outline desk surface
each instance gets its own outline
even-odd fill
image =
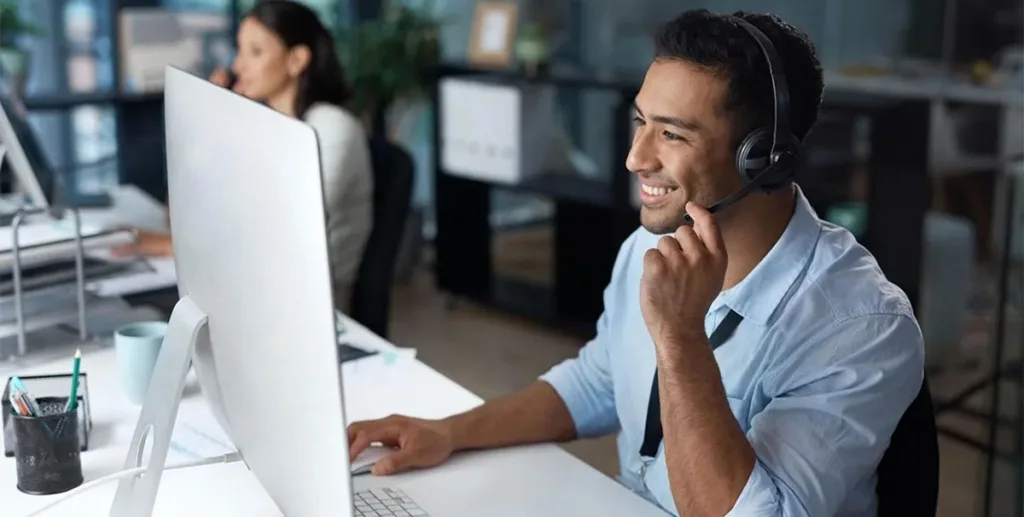
[[[476,515],[500,516],[597,515],[665,516],[664,512],[552,444],[461,454],[438,468],[383,478],[359,475],[353,482],[356,489],[401,484],[422,506],[437,505],[432,517]],[[353,421],[399,413],[426,418],[439,418],[469,409],[481,403],[481,399],[417,360],[410,359],[399,369],[346,377],[344,383],[347,419]],[[242,462],[165,471],[154,515],[167,516],[237,515],[256,516],[278,516],[282,515]],[[90,450],[82,453],[83,472],[87,482],[120,470],[132,435],[139,410],[124,397],[117,374],[115,353],[108,343],[83,350],[83,371],[88,372],[93,424]],[[17,490],[13,458],[0,458],[0,497],[5,515],[23,515],[39,507],[47,498],[22,494]],[[47,515],[106,515],[117,485],[113,482],[87,492],[50,510]],[[390,351],[395,347],[351,320],[345,340],[360,347]],[[67,372],[69,360],[22,368],[0,365],[0,375]],[[205,411],[205,404],[198,394],[184,397],[179,415],[187,411]]]

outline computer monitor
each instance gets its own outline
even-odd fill
[[[0,163],[0,170],[8,169],[34,208],[48,208],[52,203],[56,186],[53,173],[25,115],[24,109],[0,91],[0,146],[5,151],[3,159]]]
[[[331,286],[318,145],[314,131],[309,125],[169,66],[166,73],[165,108],[170,218],[180,300],[174,308],[125,467],[139,467],[144,437],[153,443],[145,476],[125,479],[119,484],[111,516],[150,516],[190,358],[206,401],[254,475],[285,516],[349,516],[352,509],[352,489]]]

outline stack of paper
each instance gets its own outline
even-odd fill
[[[123,296],[141,292],[148,292],[161,289],[175,287],[177,279],[174,258],[147,258],[148,270],[141,270],[95,280],[87,283],[86,289],[97,296],[106,297]]]
[[[72,220],[46,221],[21,224],[18,229],[18,245],[23,266],[50,261],[66,259],[74,257],[77,247],[75,236],[74,224]],[[82,224],[81,231],[83,248],[87,250],[96,249],[104,249],[129,244],[135,238],[131,230],[104,230],[96,226]],[[14,233],[13,226],[0,227],[0,270],[9,270],[14,266]]]

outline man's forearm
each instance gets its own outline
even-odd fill
[[[454,450],[482,449],[534,443],[568,441],[575,437],[575,425],[567,408],[558,393],[547,382],[537,381],[522,390],[490,401],[468,412],[451,417],[444,421],[451,430]]]
[[[679,514],[688,516],[724,515],[734,506],[754,467],[756,456],[729,407],[716,361],[706,339],[701,337],[684,342],[661,344],[658,355],[659,385],[664,435],[664,448],[671,491]]]

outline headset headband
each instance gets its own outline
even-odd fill
[[[784,140],[788,140],[791,134],[789,122],[790,108],[790,99],[787,84],[784,78],[784,71],[781,60],[777,53],[773,44],[767,36],[759,29],[744,19],[733,15],[734,20],[751,35],[758,44],[767,62],[773,90],[774,102],[774,115],[771,156],[775,154],[779,143]],[[769,157],[769,165],[772,163]]]

